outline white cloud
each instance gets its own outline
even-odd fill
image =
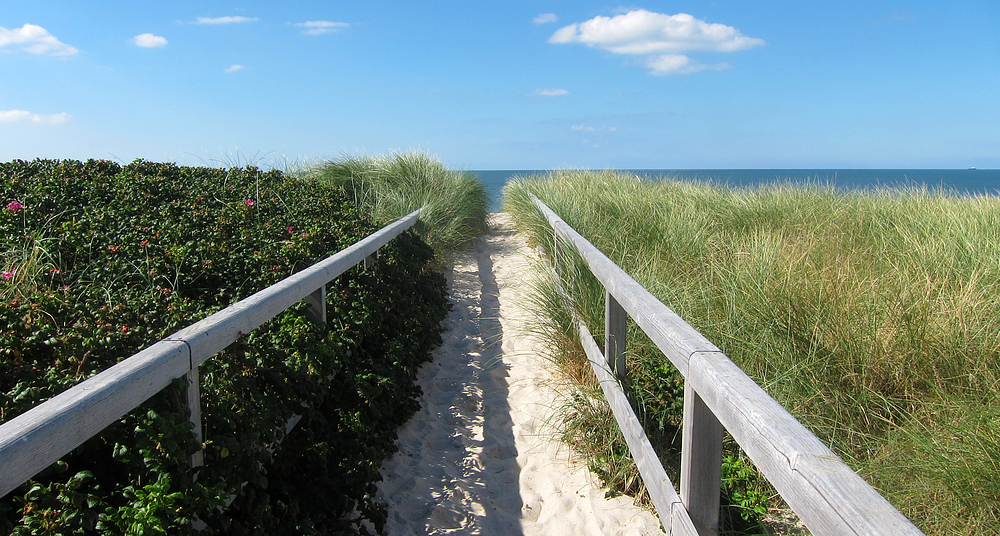
[[[138,34],[133,38],[133,42],[137,46],[145,48],[161,48],[167,45],[168,43],[167,39],[161,36],[158,36],[151,33]]]
[[[257,22],[259,19],[255,17],[231,16],[225,16],[223,17],[218,17],[214,18],[208,17],[198,17],[196,20],[196,24],[227,24],[238,23]]]
[[[720,24],[711,24],[684,13],[669,15],[641,10],[636,10],[625,14],[612,17],[599,16],[585,22],[572,24],[556,31],[550,39],[550,43],[566,43],[579,42],[621,54],[639,54],[666,53],[702,50],[721,52],[737,51],[764,44],[763,40],[745,36],[733,27]]]
[[[561,96],[565,96],[570,94],[569,90],[564,89],[546,88],[544,89],[537,89],[530,93],[531,96],[543,96],[548,97]]]
[[[533,18],[532,22],[539,25],[544,24],[558,22],[558,17],[553,13],[545,13],[537,15]]]
[[[0,124],[5,123],[16,123],[27,122],[46,125],[57,125],[65,123],[70,119],[70,115],[64,112],[59,114],[41,115],[22,110],[8,110],[6,111],[0,110]]]
[[[717,71],[731,68],[731,65],[727,63],[709,64],[704,64],[693,61],[688,57],[684,55],[679,55],[670,54],[666,55],[651,57],[647,63],[651,70],[651,74],[657,75],[680,74],[685,74],[708,70],[713,70]]]
[[[640,55],[651,56],[647,63],[653,74],[687,73],[728,68],[728,64],[707,65],[694,62],[683,53],[696,51],[719,52],[733,52],[763,45],[765,40],[745,36],[737,29],[726,25],[706,22],[685,13],[670,15],[642,10],[636,10],[612,17],[599,16],[584,22],[572,24],[559,29],[550,37],[549,42],[558,44],[581,43],[617,54]]]
[[[615,132],[619,129],[616,127],[603,127],[605,126],[596,127],[587,125],[579,124],[577,125],[572,125],[571,130],[575,131],[588,133],[603,132]]]
[[[34,54],[45,54],[59,56],[67,56],[77,54],[79,50],[61,42],[42,27],[31,24],[25,24],[20,28],[12,30],[0,27],[0,48],[10,45],[20,45],[22,50]]]
[[[241,70],[245,67],[243,65],[235,64],[223,70],[227,73],[233,73]]]
[[[295,24],[297,25],[295,26],[304,27],[303,34],[308,35],[319,35],[339,31],[349,27],[348,23],[329,21],[307,21],[307,22]]]

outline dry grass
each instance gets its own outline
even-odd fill
[[[1000,472],[1000,414],[990,410],[1000,404],[1000,199],[957,196],[921,189],[845,193],[817,185],[796,186],[779,184],[748,190],[670,181],[652,182],[618,174],[561,172],[545,177],[524,178],[507,185],[505,204],[519,226],[546,247],[552,235],[526,196],[531,191],[647,288],[721,348],[754,379],[928,533],[987,533],[1000,528]],[[631,365],[638,401],[648,422],[660,422],[664,430],[678,421],[669,391],[674,372],[639,335],[628,341],[636,356]],[[592,328],[603,325],[602,291],[572,270],[564,270],[573,303]]]
[[[323,182],[345,188],[360,208],[381,223],[388,223],[417,209],[425,208],[416,231],[435,249],[440,264],[447,264],[452,254],[469,246],[474,239],[485,232],[488,198],[484,185],[473,175],[446,169],[441,162],[423,153],[402,153],[385,156],[346,158],[317,165],[306,174]]]

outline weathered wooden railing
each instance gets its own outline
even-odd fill
[[[667,533],[704,536],[718,533],[723,427],[728,431],[814,535],[922,535],[916,527],[740,369],[724,353],[639,284],[533,195],[533,201],[552,227],[557,249],[573,247],[606,290],[605,350],[603,354],[585,325],[578,321],[581,340]],[[625,377],[625,326],[629,315],[685,377],[680,495],[676,492],[633,411],[620,384]]]
[[[325,285],[357,264],[373,259],[379,248],[415,224],[421,214],[419,209],[347,248],[251,296],[183,329],[37,406],[0,426],[0,498],[8,493],[164,388],[175,379],[184,376],[189,379],[188,401],[199,442],[201,431],[197,367],[236,340],[304,298],[308,302],[307,315],[313,321],[326,321]],[[200,451],[192,457],[192,464],[200,465],[201,457]]]

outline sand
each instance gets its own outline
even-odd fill
[[[586,467],[556,438],[550,421],[562,394],[571,389],[554,381],[539,351],[541,343],[524,330],[524,279],[532,252],[513,230],[507,214],[491,214],[491,231],[472,252],[460,260],[448,275],[453,309],[447,319],[443,345],[436,351],[434,360],[421,369],[417,379],[423,390],[422,409],[399,430],[398,452],[383,463],[379,497],[389,506],[385,535],[461,534],[466,535],[575,535],[604,534],[627,535],[661,534],[657,518],[647,510],[633,505],[630,497],[605,498],[605,492]]]

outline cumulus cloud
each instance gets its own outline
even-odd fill
[[[167,39],[161,36],[158,36],[151,33],[144,33],[135,36],[133,39],[134,45],[145,48],[161,48],[167,45],[168,43]]]
[[[558,21],[558,17],[553,13],[544,13],[538,15],[533,18],[532,22],[539,25],[544,24],[553,23]]]
[[[222,17],[213,18],[209,17],[198,17],[196,20],[196,24],[209,24],[213,25],[218,24],[246,23],[251,22],[257,22],[259,19],[255,17],[231,16],[226,16]]]
[[[239,64],[235,64],[228,67],[224,70],[227,73],[233,73],[241,70],[245,67],[244,66]]]
[[[349,27],[348,23],[329,21],[307,21],[307,22],[295,24],[297,26],[305,28],[302,34],[309,35],[319,35],[339,31]]]
[[[737,29],[721,24],[711,24],[684,13],[669,15],[641,10],[636,10],[625,14],[612,17],[599,16],[585,22],[568,25],[556,31],[550,39],[550,43],[581,43],[605,49],[614,53],[627,54],[673,53],[700,50],[727,52],[742,50],[763,44],[763,40],[742,35]]]
[[[542,89],[537,89],[530,93],[531,96],[542,96],[546,97],[563,96],[568,95],[571,93],[565,89],[547,88]]]
[[[58,125],[67,122],[70,118],[69,114],[64,113],[46,115],[36,114],[28,111],[20,110],[8,110],[6,111],[0,110],[0,124],[7,123],[31,123],[47,125]]]
[[[0,27],[0,49],[6,46],[19,46],[23,50],[29,53],[42,55],[67,56],[77,54],[78,49],[63,43],[40,26],[25,23],[21,28],[11,29]]]
[[[612,17],[599,16],[584,22],[570,24],[559,29],[550,38],[548,42],[558,44],[579,43],[618,54],[649,56],[646,63],[654,74],[688,73],[706,70],[717,70],[728,68],[728,64],[707,65],[693,61],[684,54],[690,52],[733,52],[764,45],[764,40],[743,35],[738,29],[722,24],[706,22],[685,13],[670,15],[640,9]]]

